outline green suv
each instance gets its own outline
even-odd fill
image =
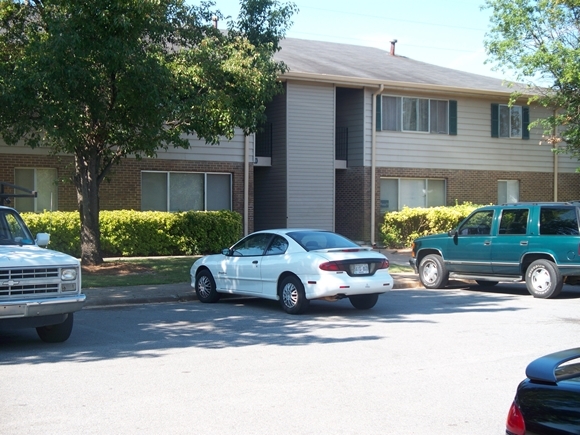
[[[580,276],[580,237],[579,226],[580,202],[518,203],[482,207],[473,212],[454,229],[446,233],[417,238],[413,244],[411,263],[425,288],[443,288],[450,278],[475,280],[480,286],[492,286],[501,281],[525,281],[529,293],[538,298],[555,298],[561,291],[564,281],[578,280]]]

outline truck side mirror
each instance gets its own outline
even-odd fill
[[[38,246],[42,247],[46,247],[49,243],[50,239],[50,235],[47,233],[39,233],[36,235],[36,239],[35,241]]]

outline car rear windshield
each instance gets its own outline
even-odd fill
[[[332,232],[320,231],[297,231],[288,233],[288,236],[295,240],[298,243],[307,251],[322,249],[347,248],[357,248],[359,245],[345,237]]]

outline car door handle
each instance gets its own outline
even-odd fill
[[[258,262],[259,261],[255,260],[251,263],[254,264],[258,264]]]
[[[520,241],[520,245],[522,246],[526,246],[528,245],[528,241]]]
[[[488,246],[491,245],[491,241],[487,240],[483,242],[484,246]]]

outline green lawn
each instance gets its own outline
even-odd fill
[[[82,277],[82,284],[83,288],[99,287],[109,287],[143,285],[154,285],[187,282],[190,280],[189,271],[192,264],[199,257],[195,256],[189,257],[170,257],[128,258],[105,262],[105,266],[98,271],[91,271],[83,270]]]
[[[193,256],[189,257],[170,257],[128,258],[105,262],[105,266],[96,271],[83,270],[82,279],[83,288],[128,286],[139,285],[155,285],[188,282],[190,281],[189,271],[192,264],[198,257]],[[413,272],[410,267],[391,265],[389,269],[390,273]]]

